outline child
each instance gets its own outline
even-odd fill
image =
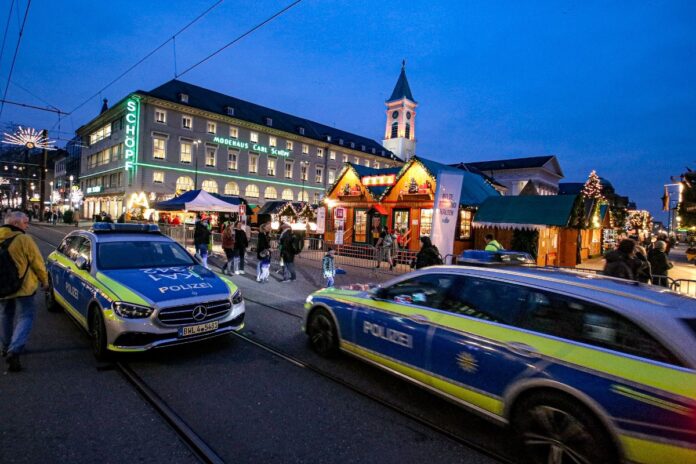
[[[264,283],[268,283],[269,273],[270,273],[271,257],[270,250],[265,250],[260,254],[262,257],[260,263],[260,268],[261,272],[257,281]]]
[[[322,261],[322,265],[323,275],[326,280],[326,287],[328,288],[334,286],[334,280],[336,272],[334,262],[334,250],[329,247]]]

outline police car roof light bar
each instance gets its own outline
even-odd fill
[[[161,234],[160,230],[158,226],[153,224],[129,224],[109,223],[100,222],[92,224],[90,231],[94,233],[146,233]]]

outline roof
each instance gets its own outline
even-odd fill
[[[558,195],[575,195],[580,194],[584,186],[584,183],[575,182],[571,183],[572,182],[559,183],[559,190]]]
[[[544,195],[540,196],[506,196],[490,197],[482,203],[474,218],[475,226],[494,226],[512,228],[521,228],[538,229],[542,226],[555,226],[564,227],[569,224],[577,196],[561,195]]]
[[[413,97],[405,72],[405,62],[403,62],[400,74],[396,84],[392,93],[390,97],[387,101],[388,102],[396,101],[405,98],[415,103],[417,103]]]
[[[264,204],[256,214],[258,215],[267,214],[278,214],[284,210],[288,205],[294,212],[294,208],[292,208],[292,202],[285,200],[266,201]]]
[[[495,160],[478,162],[464,163],[468,166],[476,168],[482,171],[492,171],[531,168],[540,168],[555,157],[552,155],[547,155],[545,156],[507,159],[503,160]]]
[[[367,176],[380,175],[389,175],[391,174],[398,175],[402,168],[401,167],[389,168],[384,168],[380,169],[363,166],[351,163],[348,163],[360,178]],[[364,186],[374,198],[379,199],[388,190],[389,186]]]
[[[455,173],[463,176],[462,189],[460,199],[460,204],[464,206],[478,206],[490,197],[498,197],[500,194],[484,177],[479,174],[415,156],[411,159],[420,162],[436,179],[439,172],[446,171]]]
[[[364,152],[372,154],[372,149],[376,150],[375,155],[390,159],[399,160],[391,152],[387,150],[377,141],[300,117],[262,106],[178,80],[174,79],[148,92],[137,92],[156,98],[182,104],[177,96],[182,93],[188,95],[188,106],[228,116],[227,107],[233,108],[235,118],[261,125],[266,125],[266,118],[270,118],[272,122],[272,128],[290,133],[301,135],[305,137],[342,147],[362,151],[362,145],[366,146]],[[304,128],[304,134],[300,134],[300,128]],[[355,144],[354,148],[349,147],[351,142]],[[338,144],[343,139],[343,145]],[[332,139],[329,143],[327,136]]]

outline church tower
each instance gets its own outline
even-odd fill
[[[405,59],[402,63],[401,72],[390,98],[386,102],[386,118],[385,137],[383,141],[383,146],[404,161],[409,160],[415,153],[416,138],[415,137],[415,120],[417,103],[413,97],[405,73]]]

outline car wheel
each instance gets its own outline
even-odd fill
[[[331,316],[327,310],[321,308],[314,311],[309,318],[307,326],[307,331],[311,348],[318,354],[325,357],[330,357],[334,356],[338,353],[339,341],[335,324]]]
[[[90,325],[91,329],[90,333],[93,353],[95,357],[98,361],[106,361],[109,353],[107,349],[107,338],[106,329],[101,311],[98,307],[90,313]]]
[[[587,464],[600,463],[612,464],[618,462],[616,450],[606,430],[597,418],[584,406],[560,394],[550,393],[531,395],[515,408],[515,413],[512,418],[512,426],[529,462],[535,464]]]
[[[55,291],[50,274],[48,280],[48,287],[45,293],[45,303],[46,309],[50,312],[58,312],[62,309],[55,298]]]

